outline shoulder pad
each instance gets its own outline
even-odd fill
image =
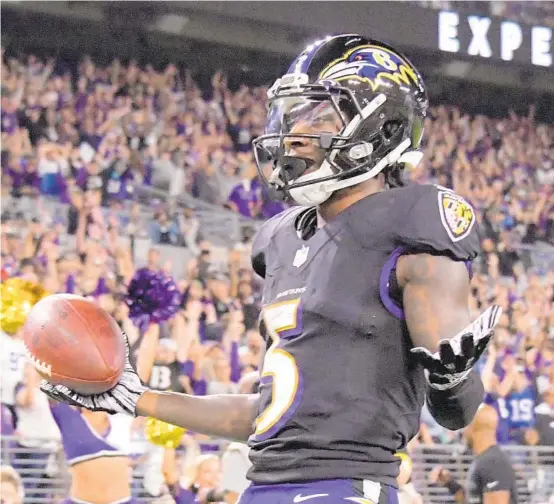
[[[427,185],[414,185],[404,189],[411,192],[409,199],[413,202],[404,218],[404,223],[397,231],[399,241],[416,250],[432,252],[449,255],[454,259],[467,261],[475,258],[480,253],[480,242],[475,211],[471,205],[465,199],[454,192],[441,186]]]
[[[292,207],[271,218],[262,224],[254,238],[252,248],[251,260],[254,271],[263,278],[265,278],[265,253],[273,237],[279,228],[288,223],[294,224],[294,220],[299,213],[305,208],[303,207]]]

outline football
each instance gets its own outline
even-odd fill
[[[27,317],[24,326],[24,341],[28,357],[41,376],[54,384],[62,384],[82,394],[89,395],[103,393],[114,387],[123,372],[126,360],[126,346],[124,338],[118,325],[108,313],[93,302],[79,296],[64,294],[47,296],[35,305]]]

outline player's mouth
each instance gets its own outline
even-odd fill
[[[319,164],[316,160],[308,157],[286,155],[282,157],[281,169],[284,173],[288,181],[292,182],[296,180],[300,177],[316,170]]]

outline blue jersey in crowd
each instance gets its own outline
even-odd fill
[[[534,411],[536,404],[535,390],[533,386],[529,385],[521,391],[512,391],[507,397],[499,399],[500,415],[508,421],[511,429],[532,428],[535,424],[535,415]]]

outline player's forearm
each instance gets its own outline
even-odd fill
[[[163,421],[180,426],[197,433],[239,441],[246,441],[253,431],[254,421],[257,411],[259,396],[252,394],[225,394],[200,397],[169,392],[162,392],[146,391],[137,403],[136,411],[138,416],[151,416]]]
[[[484,395],[484,388],[481,380],[476,371],[473,371],[466,380],[450,389],[444,390],[438,390],[429,385],[427,388],[427,403],[429,411],[437,422],[442,426],[451,430],[457,430],[466,427],[472,420],[480,404],[482,403]]]

